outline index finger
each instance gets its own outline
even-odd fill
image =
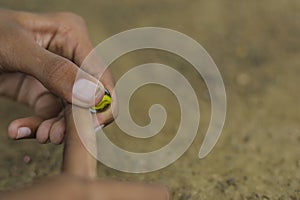
[[[92,122],[91,115],[87,109],[82,108],[74,106],[68,105],[66,109],[65,117],[66,123],[66,131],[64,151],[63,158],[63,163],[62,172],[74,176],[78,176],[84,178],[89,178],[89,179],[97,177],[97,161],[88,151],[85,147],[81,139],[85,140],[84,144],[88,143],[92,147],[96,148],[96,137]],[[80,120],[75,125],[73,114],[76,114]]]

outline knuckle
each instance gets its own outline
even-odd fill
[[[49,135],[45,134],[38,133],[36,137],[36,140],[41,144],[46,144],[48,140],[48,136]]]
[[[59,13],[59,18],[61,19],[65,19],[62,21],[66,24],[64,25],[68,25],[72,27],[74,26],[78,26],[78,24],[81,25],[85,25],[85,20],[79,15],[75,13],[69,12],[61,12],[63,13]]]
[[[75,39],[77,38],[72,38],[77,36],[77,34],[84,32],[87,28],[85,21],[80,15],[74,13],[68,12],[64,12],[58,14],[59,30],[60,34],[61,34],[66,37],[73,37],[71,38]],[[64,20],[61,20],[62,19]]]

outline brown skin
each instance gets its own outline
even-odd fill
[[[72,112],[68,105],[66,115],[67,129],[64,156],[63,169],[63,173],[62,175],[46,179],[38,182],[29,187],[24,188],[13,192],[0,195],[0,199],[11,200],[38,200],[42,199],[47,200],[109,200],[168,200],[169,196],[166,188],[160,186],[123,182],[118,182],[110,180],[96,180],[96,162],[89,154],[83,146],[81,142],[76,128],[74,122]],[[79,130],[85,129],[86,130],[83,134],[95,134],[92,128],[92,123],[88,123],[76,124],[81,127]],[[75,108],[75,111],[80,112],[81,117],[85,118],[88,114],[88,111],[81,108]]]
[[[17,139],[17,132],[20,127],[27,127],[31,129],[32,134],[25,138],[35,138],[41,143],[51,142],[55,144],[60,144],[63,140],[65,130],[64,109],[61,102],[64,101],[85,107],[90,107],[90,104],[87,105],[77,101],[72,101],[72,90],[75,79],[80,66],[93,47],[90,41],[85,23],[81,17],[71,13],[39,14],[6,10],[0,10],[0,42],[1,46],[0,51],[0,95],[8,96],[20,102],[29,104],[35,111],[33,116],[16,120],[11,123],[8,129],[9,136],[13,139]],[[81,74],[84,78],[96,83],[98,75],[105,69],[102,65],[95,68],[87,69]],[[106,70],[99,81],[113,94],[114,82],[110,72]],[[98,114],[94,117],[102,124],[109,124],[113,119],[112,110]],[[101,99],[103,95],[102,91],[92,104],[98,103]]]
[[[83,134],[94,136],[94,125],[87,109],[76,107],[73,111],[80,113],[82,123],[75,125],[70,104],[65,109],[62,103],[62,99],[75,104],[79,102],[72,102],[72,89],[76,74],[84,58],[92,48],[83,20],[79,17],[71,13],[48,14],[37,14],[0,10],[0,42],[2,47],[0,51],[0,96],[5,96],[33,107],[34,111],[33,116],[13,121],[9,127],[9,137],[16,139],[18,127],[28,127],[33,131],[29,138],[36,137],[39,142],[44,143],[48,141],[57,144],[61,143],[65,137],[65,149],[62,175],[45,179],[25,188],[1,194],[0,199],[11,200],[63,200],[67,199],[74,200],[168,200],[168,192],[164,187],[141,184],[137,184],[107,180],[96,180],[96,161],[87,151],[79,139],[78,130]],[[107,70],[100,80],[112,93],[113,79]],[[95,116],[102,124],[106,124],[112,121],[112,115],[110,111]],[[101,71],[101,69],[88,69],[88,72],[96,77]],[[85,78],[94,81],[93,77],[85,72]]]

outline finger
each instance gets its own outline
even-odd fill
[[[117,99],[117,98],[115,94],[116,93],[112,93],[111,102],[111,104],[108,109],[103,112],[100,112],[95,115],[95,117],[97,121],[98,122],[94,124],[98,125],[105,126],[111,123],[118,114]]]
[[[131,200],[168,200],[169,198],[169,193],[167,189],[165,187],[161,186],[154,185],[138,184],[122,182],[108,181],[104,181],[102,182],[97,182],[93,183],[91,196],[95,197],[100,196],[104,199],[108,199]]]
[[[25,74],[17,73],[9,73],[0,75],[0,95],[8,97],[13,99],[21,103],[25,103],[34,108],[35,114],[36,115],[44,119],[48,119],[56,116],[62,108],[61,100],[48,91],[38,80],[30,76],[26,76]]]
[[[90,40],[85,23],[79,17],[67,15],[66,17],[70,17],[74,19],[73,22],[75,21],[76,25],[73,32],[68,35],[67,39],[71,41],[65,42],[67,38],[65,38],[60,34],[56,34],[53,42],[49,45],[48,49],[53,52],[58,53],[72,60],[84,71],[90,74],[100,80],[104,87],[109,90],[112,95],[114,91],[114,81],[113,77],[111,73],[107,68],[105,63],[97,51],[93,51],[93,46]],[[117,106],[116,101],[111,105],[111,110],[106,112],[102,114],[98,113],[98,119],[100,119],[101,124],[107,125],[113,121],[112,109],[116,110]],[[56,48],[64,43],[67,43],[61,48]],[[51,21],[53,19],[50,17]]]
[[[89,56],[88,60],[86,61],[82,67],[85,71],[87,71],[95,77],[96,77],[102,82],[104,86],[109,92],[112,96],[112,102],[109,109],[108,108],[105,112],[101,112],[97,113],[96,117],[99,122],[100,125],[107,125],[112,122],[117,115],[117,110],[118,110],[116,98],[116,95],[114,91],[114,80],[111,75],[110,71],[106,70],[105,69],[103,65],[100,61],[97,61],[96,56],[98,58],[94,53],[93,51]]]
[[[39,96],[46,91],[47,91],[43,85],[34,78],[21,73],[6,73],[1,75],[0,76],[0,94],[7,97],[11,98],[21,103],[24,103],[29,105],[30,106],[34,106],[34,103]]]
[[[113,99],[116,99],[114,92],[114,81],[113,77],[111,73],[107,68],[105,63],[97,51],[92,51],[93,46],[92,45],[88,37],[87,31],[83,36],[84,37],[80,37],[80,41],[77,47],[74,52],[74,62],[78,64],[81,68],[82,69],[95,77],[99,80],[100,80],[104,87],[109,90],[110,94],[114,95]],[[113,101],[111,106],[110,109],[105,112],[97,114],[97,117],[101,125],[106,125],[112,122],[117,114],[117,105],[116,101]],[[114,115],[111,113],[114,112]]]
[[[65,121],[63,117],[58,120],[59,121],[54,122],[51,128],[50,133],[50,142],[54,144],[61,144],[63,141],[65,133]]]
[[[82,70],[92,75],[98,79],[102,83],[105,88],[109,90],[110,94],[114,94],[114,79],[110,71],[106,67],[106,65],[97,51],[92,51],[93,47],[88,36],[88,32],[84,32],[79,40],[77,47],[74,51],[74,62],[80,66]],[[97,113],[97,118],[101,125],[106,125],[112,122],[117,114],[117,105],[116,101],[113,101],[110,109],[105,112],[101,113]],[[115,95],[112,99],[116,99]],[[114,112],[114,115],[111,113]]]
[[[109,109],[105,111],[100,113],[97,113],[95,116],[94,124],[97,126],[95,127],[102,126],[104,127],[112,122],[113,122],[114,118],[113,114],[112,113],[111,109]]]
[[[35,101],[34,102],[34,111],[37,116],[39,116],[44,119],[49,119],[57,116],[63,108],[63,104],[61,100],[48,91],[47,91],[43,93],[42,93],[36,97]]]
[[[81,37],[77,38],[78,43],[73,53],[73,58],[75,63],[80,66],[82,70],[92,75],[101,81],[101,82],[106,89],[108,89],[111,94],[114,94],[114,80],[111,72],[107,69],[105,64],[100,55],[98,55],[97,51],[92,51],[93,47],[89,39],[87,31],[81,34]],[[110,109],[105,112],[101,113],[97,113],[97,118],[101,125],[106,125],[112,122],[117,114],[117,105],[116,101],[113,101]],[[66,50],[72,48],[72,42],[69,42],[69,47],[68,44],[65,48]],[[50,45],[50,49],[55,52],[55,48]],[[114,96],[113,99],[117,99]],[[111,113],[114,112],[114,115]],[[56,37],[59,38],[61,37]]]
[[[35,116],[30,116],[32,117],[23,118],[15,120],[12,122],[10,124],[8,128],[8,134],[10,138],[15,139],[20,139],[31,138],[35,137],[35,135],[36,131],[43,120],[39,117]]]
[[[39,45],[48,50],[54,53],[62,56],[71,60],[79,66],[80,66],[83,61],[88,54],[93,48],[93,46],[90,40],[89,35],[86,24],[82,17],[73,13],[68,12],[52,13],[41,13],[37,14],[35,13],[19,12],[20,14],[16,16],[16,19],[20,24],[28,29],[35,34],[35,40]]]
[[[67,174],[81,177],[86,178],[95,178],[97,175],[96,170],[97,164],[96,160],[88,151],[83,144],[81,140],[84,140],[84,144],[89,144],[89,148],[92,144],[92,146],[96,147],[96,140],[91,115],[88,110],[82,108],[76,107],[73,108],[73,113],[70,105],[68,105],[65,113],[66,127],[65,144],[63,160],[63,172]],[[73,115],[76,115],[78,119],[76,125],[74,119]],[[95,153],[95,149],[91,151]]]
[[[15,45],[14,53],[20,57],[11,63],[14,69],[30,74],[36,78],[48,89],[68,101],[80,106],[88,107],[97,103],[101,100],[104,92],[102,84],[96,79],[87,73],[81,70],[72,62],[41,47],[31,38],[24,38],[21,45],[19,44]],[[21,63],[17,62],[21,60]]]
[[[40,125],[36,133],[36,138],[38,142],[42,144],[46,143],[51,140],[50,139],[49,137],[50,131],[54,123],[60,119],[60,117],[55,117],[57,118],[53,118],[43,121]]]

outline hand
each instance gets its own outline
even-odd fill
[[[15,139],[36,137],[42,143],[49,141],[57,144],[62,142],[63,134],[65,127],[63,116],[63,110],[60,98],[77,105],[85,107],[89,107],[99,102],[103,95],[103,87],[95,77],[96,77],[104,71],[104,67],[100,66],[92,69],[84,69],[88,72],[79,72],[81,81],[74,83],[81,64],[92,48],[84,22],[79,16],[69,13],[47,14],[36,14],[3,10],[0,10],[0,29],[1,33],[0,40],[2,48],[0,50],[0,76],[1,86],[0,95],[12,97],[17,101],[26,103],[34,107],[35,115],[27,118],[17,120],[11,123],[9,127],[9,134],[11,138]],[[107,89],[112,93],[114,83],[110,72],[106,70],[100,80]],[[106,112],[97,114],[96,118],[102,124],[109,124],[113,119],[111,109]],[[96,99],[93,98],[96,90]],[[89,80],[85,83],[81,80]],[[74,84],[74,91],[72,94],[73,84]],[[72,100],[73,93],[75,98]]]
[[[86,120],[75,127],[70,107],[66,109],[67,131],[65,146],[63,168],[63,175],[47,179],[36,183],[29,187],[0,196],[4,199],[9,200],[38,200],[42,199],[47,200],[96,200],[100,199],[105,200],[109,200],[113,199],[120,200],[168,200],[169,196],[167,190],[163,187],[155,185],[151,185],[123,182],[118,182],[110,180],[96,180],[96,161],[87,151],[81,142],[78,134],[95,135],[91,121]],[[80,108],[76,108],[75,111],[83,119],[88,119],[89,111]],[[85,132],[78,133],[77,130],[85,130]]]
[[[60,98],[51,93],[36,79],[30,76],[20,73],[5,73],[0,75],[0,96],[5,96],[13,99],[17,101],[28,105],[33,108],[34,112],[33,116],[31,116],[15,120],[10,123],[8,130],[9,137],[13,139],[36,138],[38,142],[45,143],[49,141],[55,144],[60,144],[63,140],[65,132],[64,107]]]

